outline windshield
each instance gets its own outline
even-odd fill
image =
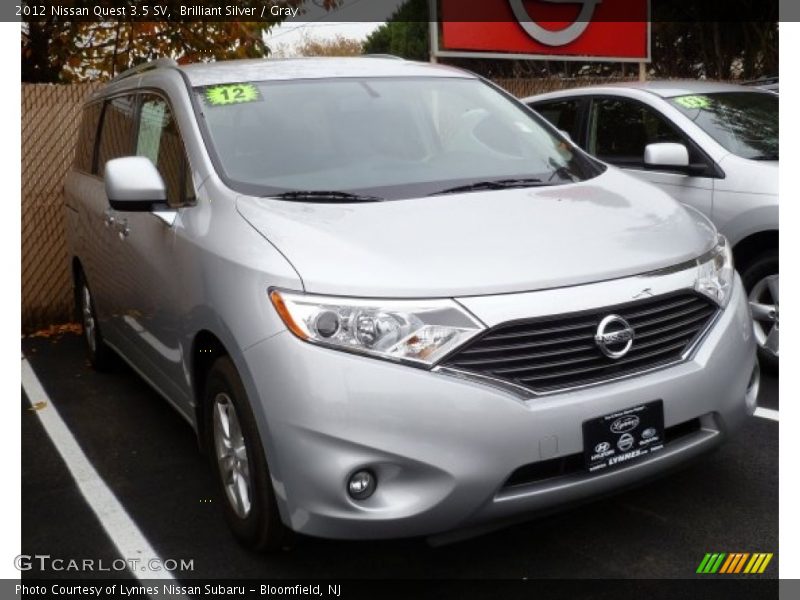
[[[337,199],[360,198],[397,199],[430,195],[480,183],[474,189],[500,189],[510,181],[517,187],[558,184],[583,180],[597,175],[603,168],[552,133],[528,110],[479,80],[455,78],[399,78],[395,77],[254,82],[211,86],[196,89],[216,165],[229,186],[246,194],[294,199],[325,196],[319,192],[337,192]],[[495,188],[486,185],[497,181],[503,182]]]
[[[772,93],[734,92],[682,96],[669,99],[670,103],[680,110],[725,148],[732,153],[745,158],[759,160],[779,160],[778,96]]]

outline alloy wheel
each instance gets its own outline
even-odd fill
[[[248,457],[245,442],[237,412],[229,396],[225,393],[218,393],[214,399],[213,416],[213,432],[218,466],[227,498],[236,515],[242,519],[247,518],[251,510],[252,491]]]
[[[754,331],[757,343],[764,351],[777,358],[779,354],[779,277],[777,274],[765,277],[757,282],[753,287],[749,295],[749,302],[754,324]]]
[[[81,308],[83,323],[83,328],[87,343],[92,353],[96,352],[97,346],[96,329],[96,325],[94,317],[91,294],[85,283],[82,288],[81,297]]]

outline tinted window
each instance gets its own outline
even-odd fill
[[[92,173],[92,166],[96,136],[103,103],[97,102],[86,106],[83,110],[82,119],[76,143],[74,162],[74,168],[88,173]]]
[[[106,103],[103,116],[98,153],[98,174],[103,175],[106,162],[113,159],[131,155],[134,126],[134,112],[135,101],[133,96],[126,96],[112,99]]]
[[[578,128],[579,122],[578,118],[579,100],[563,100],[559,101],[532,104],[533,108],[551,123],[560,130],[568,133],[574,142],[578,140]]]
[[[645,145],[666,142],[685,143],[684,139],[670,123],[656,111],[645,105],[631,100],[615,98],[598,98],[593,101],[589,129],[589,152],[610,163],[628,165],[643,165]]]
[[[193,200],[194,194],[183,143],[175,120],[168,104],[162,97],[146,93],[142,98],[139,128],[136,141],[136,155],[148,157],[156,165],[167,187],[168,203],[174,207]]]
[[[670,103],[682,112],[730,152],[746,158],[765,160],[779,160],[779,125],[778,96],[768,93],[733,92],[683,96],[671,98]]]

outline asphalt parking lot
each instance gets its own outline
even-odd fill
[[[175,573],[178,578],[562,578],[691,578],[706,552],[772,552],[777,553],[763,577],[778,577],[778,423],[774,419],[754,418],[723,448],[686,468],[645,486],[557,515],[517,525],[465,541],[434,547],[419,539],[379,542],[341,542],[299,537],[293,547],[275,555],[254,555],[239,547],[227,530],[204,457],[199,454],[191,427],[121,361],[110,373],[98,374],[88,367],[78,335],[70,334],[55,338],[23,338],[22,350],[56,408],[91,463],[161,558],[193,559],[194,571]],[[81,493],[22,390],[22,554],[114,560],[119,554]],[[778,411],[777,378],[765,376],[758,404]],[[24,576],[78,577],[82,574],[33,569]]]

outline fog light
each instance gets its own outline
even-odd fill
[[[372,472],[366,470],[362,470],[353,474],[348,483],[348,493],[353,499],[362,500],[370,497],[374,492],[376,488],[377,482],[376,478]]]

